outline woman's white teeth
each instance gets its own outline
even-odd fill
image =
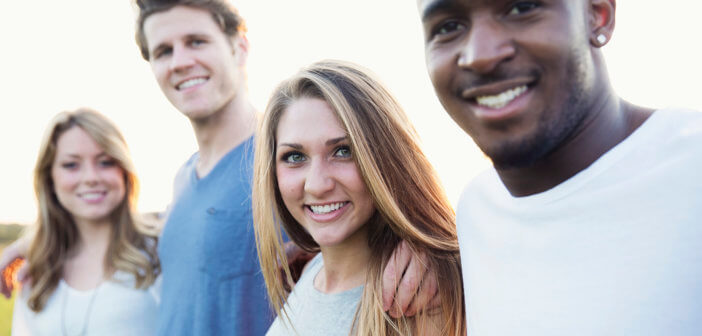
[[[486,96],[481,96],[476,98],[477,103],[482,106],[485,106],[491,108],[500,108],[505,106],[513,100],[528,90],[527,85],[523,85],[518,87],[505,91],[496,95]]]
[[[89,193],[82,193],[80,197],[87,200],[94,200],[99,198],[103,196],[105,194],[102,192],[91,192]]]
[[[177,89],[179,90],[186,89],[205,82],[207,80],[203,78],[197,78],[195,79],[191,79],[184,82],[179,85],[178,85]]]
[[[324,214],[337,210],[342,207],[345,203],[346,202],[338,202],[340,203],[336,203],[324,205],[310,205],[310,208],[314,214]]]

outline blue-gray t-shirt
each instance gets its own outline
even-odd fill
[[[198,158],[197,153],[190,158],[181,169],[176,177],[173,202],[158,247],[162,268],[162,288],[157,335],[264,335],[274,317],[269,307],[265,286],[256,253],[251,204],[251,189],[253,158],[253,137],[231,150],[221,159],[207,176],[198,178],[195,168]]]

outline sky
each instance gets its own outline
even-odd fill
[[[173,178],[178,168],[197,148],[190,124],[163,96],[154,80],[148,63],[142,60],[134,41],[134,10],[129,0],[0,1],[0,64],[2,77],[0,88],[0,222],[31,223],[37,215],[32,183],[32,172],[43,130],[52,116],[61,111],[86,106],[102,112],[120,127],[130,147],[142,185],[139,206],[140,211],[161,211],[170,202]],[[455,125],[438,102],[426,73],[421,28],[415,3],[411,0],[267,0],[233,1],[247,21],[251,46],[248,63],[249,89],[256,108],[263,110],[270,92],[279,82],[312,62],[329,58],[348,60],[372,69],[398,98],[422,138],[423,148],[439,173],[450,200],[455,204],[463,187],[470,179],[490,165],[468,136]],[[637,104],[650,107],[685,107],[702,110],[702,37],[701,2],[687,0],[619,0],[616,27],[612,40],[603,49],[613,85],[622,97]]]

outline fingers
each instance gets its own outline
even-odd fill
[[[421,254],[417,257],[411,258],[409,265],[406,270],[398,287],[394,302],[390,311],[390,315],[395,318],[402,316],[409,306],[418,290],[426,269],[424,260],[425,258],[424,254]]]
[[[16,281],[23,280],[26,275],[27,269],[26,264],[22,258],[17,258],[3,268],[1,274],[2,276],[0,280],[0,291],[5,297],[9,299],[15,286]],[[18,269],[22,270],[22,279],[18,275]]]
[[[296,260],[289,262],[289,266],[293,280],[296,284],[299,279],[306,268],[309,262],[316,254],[313,253],[303,252],[294,259]]]
[[[418,291],[414,299],[403,314],[408,317],[413,316],[420,310],[428,311],[439,306],[440,302],[440,299],[438,295],[438,282],[436,274],[430,269],[425,272]]]
[[[13,261],[18,257],[16,250],[17,241],[13,243],[6,247],[3,251],[2,255],[0,255],[0,268],[2,277],[0,287],[0,291],[6,298],[10,298],[12,292],[13,286],[10,272],[12,271],[10,266]]]
[[[23,259],[26,255],[29,249],[30,243],[28,236],[23,236],[15,241],[5,248],[0,256],[0,275],[2,275],[2,279],[0,279],[0,291],[5,298],[10,298],[14,287],[13,280],[13,273],[16,272],[18,281],[24,282],[28,269],[25,262],[23,263]],[[22,264],[18,273],[16,268],[20,266],[20,262]]]
[[[425,308],[425,309],[431,313],[433,312],[437,312],[440,307],[441,309],[441,298],[438,294],[438,289],[436,293],[433,298],[428,304]]]
[[[23,284],[30,280],[27,273],[29,269],[28,263],[24,262],[19,268],[17,271],[16,276],[17,281]]]
[[[401,275],[410,262],[411,254],[406,242],[402,241],[394,250],[383,273],[382,282],[382,296],[383,310],[387,311],[392,305]]]
[[[13,288],[12,286],[12,282],[10,281],[6,281],[6,278],[3,271],[3,274],[0,286],[0,291],[5,298],[9,299],[11,296]]]
[[[284,243],[284,247],[285,251],[288,261],[295,260],[296,256],[303,252],[304,252],[301,248],[291,241]]]

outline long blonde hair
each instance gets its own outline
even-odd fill
[[[407,335],[422,329],[421,324],[426,322],[427,312],[422,311],[414,318],[393,319],[382,310],[382,275],[393,251],[401,240],[408,242],[413,253],[424,252],[427,256],[428,267],[436,272],[441,303],[439,328],[442,335],[463,335],[466,327],[459,255],[454,213],[434,170],[418,145],[418,138],[414,129],[397,101],[368,71],[354,64],[338,61],[323,61],[311,65],[281,84],[273,93],[260,124],[256,142],[253,197],[253,211],[259,257],[271,302],[278,314],[285,314],[284,305],[287,295],[277,270],[283,268],[288,284],[292,281],[282,243],[281,225],[296,244],[308,251],[318,251],[319,247],[303,227],[296,222],[283,203],[277,184],[275,171],[276,143],[275,133],[281,116],[294,101],[301,98],[317,98],[326,101],[332,108],[349,137],[354,158],[377,210],[368,224],[371,255],[365,287],[354,321],[354,333],[360,335]]]
[[[90,109],[82,108],[74,111],[62,112],[54,117],[44,133],[34,171],[34,185],[38,206],[38,214],[28,255],[29,269],[28,273],[32,280],[32,285],[28,300],[28,306],[35,312],[41,311],[61,279],[63,266],[79,239],[78,229],[71,215],[59,202],[54,192],[51,170],[56,154],[56,142],[63,133],[74,127],[79,127],[89,135],[105,152],[117,162],[124,172],[125,190],[125,198],[114,210],[111,215],[112,224],[111,239],[104,260],[105,269],[111,271],[119,270],[133,274],[137,288],[144,288],[152,284],[160,272],[160,266],[156,251],[156,230],[142,222],[136,211],[136,204],[139,185],[126,143],[116,126],[104,116]]]

